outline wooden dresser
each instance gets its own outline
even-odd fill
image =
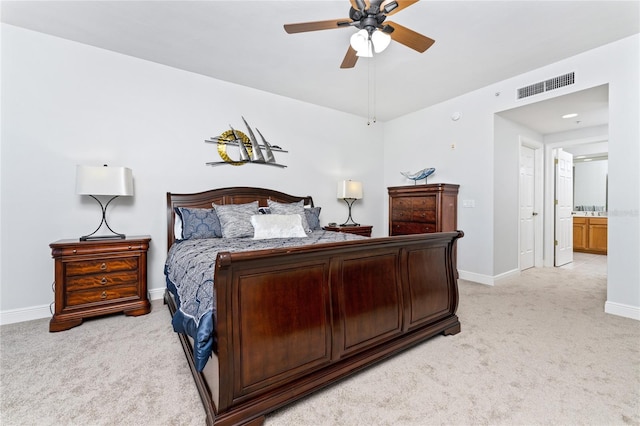
[[[151,238],[147,236],[137,236],[123,239],[110,239],[85,241],[71,240],[61,240],[50,244],[55,264],[55,311],[48,327],[51,332],[64,330],[80,325],[84,318],[119,312],[135,316],[149,313],[151,309],[147,294],[147,252]]]
[[[457,230],[457,198],[459,185],[453,184],[435,183],[437,184],[428,184],[393,187],[388,187],[389,201],[389,236],[398,235],[452,231]]]

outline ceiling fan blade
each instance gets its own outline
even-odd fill
[[[353,68],[357,62],[358,58],[356,50],[349,46],[349,47],[341,65],[340,68]]]
[[[418,33],[412,30],[394,22],[384,22],[389,26],[393,27],[394,31],[390,33],[391,38],[396,41],[421,53],[425,51],[435,43],[435,40]]]
[[[361,10],[358,5],[358,1],[354,0],[350,0],[351,5],[354,9],[359,10]],[[362,9],[368,9],[370,5],[370,1],[368,0],[363,0],[364,2],[365,7]]]
[[[331,20],[310,22],[289,24],[285,24],[284,27],[285,31],[290,34],[304,32],[332,29],[341,28],[347,26],[350,21],[345,19],[335,19]]]
[[[420,0],[396,0],[398,7],[393,10],[387,14],[385,15],[390,16],[414,4],[418,2]],[[387,4],[392,2],[394,0],[384,0],[381,5],[380,8],[382,11]]]

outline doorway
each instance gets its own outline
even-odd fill
[[[543,262],[543,235],[542,231],[543,219],[542,211],[543,195],[543,145],[539,142],[520,136],[519,195],[519,271],[534,267],[541,267]]]
[[[534,244],[534,252],[541,252],[541,259],[539,263],[534,262],[534,266],[554,267],[555,261],[555,179],[553,149],[591,143],[608,139],[608,84],[588,89],[532,103],[497,113],[497,115],[514,123],[511,127],[519,130],[519,134],[538,141],[543,147],[541,151],[542,177],[543,182],[540,194],[541,206],[536,220],[541,223],[542,235],[540,241],[541,251]],[[512,250],[517,251],[517,264],[519,269],[529,264],[520,257],[521,252],[526,251],[520,238],[525,233],[518,222],[518,231],[517,240],[512,241]],[[561,116],[570,112],[579,114],[574,118],[565,119]],[[507,142],[500,141],[500,150],[507,150]],[[517,212],[517,220],[519,221],[523,213]],[[520,136],[519,142],[522,147],[524,137]],[[518,157],[520,162],[520,152],[516,150]]]

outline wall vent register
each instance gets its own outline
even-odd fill
[[[570,85],[575,83],[575,71],[570,73],[559,76],[540,82],[536,83],[517,89],[517,99],[521,99],[565,86]]]

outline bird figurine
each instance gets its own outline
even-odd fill
[[[428,176],[429,176],[435,172],[435,168],[426,168],[414,173],[406,172],[399,172],[405,177],[414,181],[414,184],[417,184],[417,181],[420,180],[425,179],[425,183],[426,185],[426,180]]]

